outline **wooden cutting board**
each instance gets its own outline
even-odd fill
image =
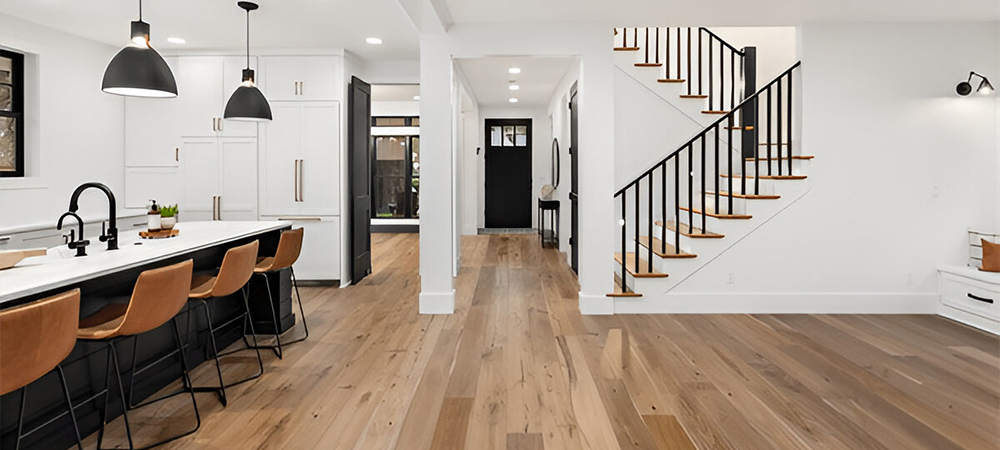
[[[12,268],[22,260],[27,257],[40,256],[46,255],[46,249],[42,248],[37,249],[17,250],[0,251],[0,270]]]
[[[141,238],[146,239],[159,239],[176,237],[179,233],[179,229],[172,229],[168,230],[148,231],[140,231],[139,234]]]

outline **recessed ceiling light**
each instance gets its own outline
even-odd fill
[[[370,38],[366,38],[366,43],[374,45],[380,45],[383,43],[382,39],[375,37],[368,37]]]
[[[518,99],[516,98],[510,98],[509,101],[509,103],[517,103],[518,101]]]
[[[176,44],[185,44],[186,40],[182,38],[178,37],[168,37],[167,40],[169,43]]]
[[[413,95],[413,100],[418,101],[420,100],[420,96],[419,95],[415,95],[414,97]]]
[[[517,67],[512,67],[508,70],[510,74],[517,74],[521,73],[521,69]]]
[[[509,90],[515,91],[519,90],[519,85],[517,84],[510,84],[509,86]]]

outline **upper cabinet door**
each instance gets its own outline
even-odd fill
[[[223,57],[223,77],[221,81],[223,85],[223,95],[220,101],[219,117],[223,116],[227,104],[234,91],[242,84],[242,71],[247,65],[247,61],[246,57]],[[221,126],[221,136],[226,137],[257,137],[258,123],[256,122],[224,120]],[[251,57],[250,62],[252,69],[257,67],[257,57]],[[261,71],[255,70],[256,81],[259,87]]]
[[[219,125],[222,121],[224,104],[221,99],[226,98],[223,90],[224,66],[222,58],[205,56],[178,57],[178,64],[179,70],[176,74],[178,89],[180,131],[181,136],[188,137],[213,137],[219,135]]]
[[[304,215],[339,215],[340,207],[340,147],[341,139],[339,102],[324,102],[303,104],[301,116],[302,130],[302,149],[300,159],[301,178],[299,199],[301,206],[300,213]]]
[[[256,220],[257,214],[257,138],[222,138],[220,144],[221,159],[220,168],[222,220]]]
[[[180,103],[179,98],[155,98],[125,97],[125,167],[177,167],[177,152],[180,145],[179,119]],[[172,71],[177,74],[177,58],[165,58]]]
[[[213,208],[213,197],[222,195],[219,180],[219,169],[220,159],[218,138],[188,138],[183,141],[180,151],[180,180],[182,193],[179,202],[181,220],[210,219]]]
[[[260,84],[266,97],[271,101],[323,101],[340,100],[343,95],[343,87],[338,85],[340,63],[340,57],[334,56],[270,56],[261,58],[265,77],[264,83]]]
[[[260,180],[260,211],[262,215],[298,215],[300,210],[299,193],[300,184],[302,180],[300,151],[302,139],[301,107],[295,102],[271,102],[273,121],[261,125]]]

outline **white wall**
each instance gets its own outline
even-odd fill
[[[477,145],[483,149],[477,158],[478,164],[476,188],[480,202],[477,206],[477,215],[476,228],[485,228],[485,164],[486,140],[490,138],[486,134],[485,119],[531,119],[532,123],[531,162],[531,191],[532,195],[531,204],[531,227],[535,227],[537,223],[537,199],[541,196],[541,187],[551,182],[551,150],[552,135],[551,124],[546,107],[514,107],[481,107],[479,111],[480,119],[478,125],[482,131]],[[569,217],[565,216],[560,219]]]
[[[954,87],[971,69],[1000,79],[1000,23],[929,24],[809,24],[801,27],[802,153],[816,156],[810,167],[811,193],[702,270],[673,292],[725,293],[751,295],[787,295],[787,301],[802,301],[818,296],[833,301],[887,302],[902,310],[920,310],[929,302],[936,302],[938,263],[963,265],[967,256],[966,227],[997,229],[1000,200],[997,188],[1000,147],[997,97],[956,96]],[[727,284],[729,273],[735,274],[735,283]]]
[[[566,253],[567,261],[571,261],[571,249],[569,245],[572,224],[571,207],[569,196],[572,186],[572,169],[570,149],[571,143],[571,112],[568,106],[571,99],[571,86],[578,81],[580,76],[580,66],[578,61],[570,67],[558,84],[549,102],[548,111],[551,122],[552,136],[559,140],[560,174],[559,185],[553,193],[553,198],[560,201],[560,210],[561,220],[559,234],[560,250]]]
[[[754,46],[757,50],[757,75],[756,82],[758,89],[786,70],[798,60],[797,53],[797,31],[795,27],[709,27],[713,32],[738,49],[748,46]]]
[[[372,101],[372,117],[382,116],[389,117],[402,117],[419,116],[419,101]]]
[[[33,225],[53,227],[60,214],[66,211],[73,188],[84,182],[97,181],[107,185],[116,193],[119,208],[124,205],[124,98],[101,92],[101,84],[105,67],[119,49],[8,16],[0,14],[0,46],[29,54],[26,60],[26,151],[29,177],[24,179],[0,179],[0,229]],[[107,216],[107,202],[97,191],[85,194],[81,200],[80,213],[86,218],[98,219]]]
[[[454,58],[496,55],[531,55],[563,56],[580,55],[582,68],[580,79],[580,140],[586,144],[581,147],[580,255],[581,309],[588,312],[611,312],[611,306],[604,295],[612,290],[612,241],[603,238],[612,234],[614,224],[610,199],[613,189],[613,90],[604,88],[613,84],[613,51],[607,40],[610,24],[574,23],[570,24],[528,23],[522,24],[496,24],[456,25],[445,34],[421,34],[421,131],[422,135],[421,244],[420,266],[421,280],[420,310],[425,313],[448,313],[454,310],[454,285],[450,271],[454,237],[457,232],[452,223],[452,193],[456,187],[450,176],[454,166],[451,156],[452,133]]]

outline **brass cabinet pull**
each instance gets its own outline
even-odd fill
[[[213,196],[213,220],[218,221],[222,220],[221,215],[221,196]]]
[[[175,148],[175,162],[179,162],[179,148]]]
[[[277,220],[284,221],[310,222],[317,222],[322,221],[322,218],[317,216],[289,216],[287,217],[278,217]]]
[[[298,171],[299,175],[297,180],[298,200],[300,202],[304,202],[303,182],[304,174],[304,160],[300,159],[299,158],[298,163],[299,170]]]
[[[294,174],[293,191],[294,201],[299,203],[299,194],[298,187],[300,174],[299,171],[299,166],[297,158],[293,163],[294,169]]]

